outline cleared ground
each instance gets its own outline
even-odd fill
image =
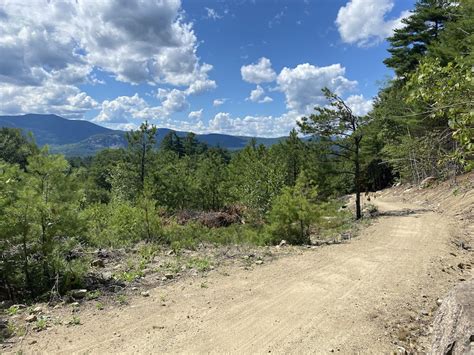
[[[130,306],[103,312],[85,311],[79,314],[82,326],[58,327],[39,333],[30,333],[20,346],[25,352],[70,353],[101,353],[131,352],[150,353],[165,352],[220,353],[224,352],[245,353],[359,352],[379,353],[397,350],[397,344],[409,343],[412,333],[423,333],[423,326],[429,322],[436,307],[436,299],[444,294],[461,276],[455,265],[470,256],[458,251],[452,242],[462,231],[459,224],[445,214],[441,214],[419,204],[412,205],[390,195],[376,198],[375,203],[383,214],[358,237],[346,243],[312,249],[259,266],[250,271],[232,267],[212,273],[205,279],[185,280],[150,291],[150,298],[135,298]],[[426,341],[415,346],[426,346]],[[19,351],[20,344],[12,350]],[[37,343],[29,345],[33,338]]]

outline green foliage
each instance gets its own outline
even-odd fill
[[[418,0],[410,16],[406,17],[402,20],[404,26],[395,30],[393,36],[387,38],[391,45],[388,50],[391,56],[384,61],[387,66],[393,68],[399,77],[403,77],[415,70],[419,62],[426,52],[430,44],[437,39],[455,6],[453,1],[449,0]]]
[[[276,243],[283,239],[292,244],[310,244],[310,227],[317,219],[319,215],[318,207],[314,202],[317,196],[317,190],[306,178],[304,174],[301,174],[294,187],[285,187],[280,195],[275,198],[269,215],[270,225],[270,233],[273,237],[273,241]]]
[[[20,129],[2,127],[0,130],[0,159],[11,164],[18,164],[23,170],[26,166],[28,157],[38,153],[38,149],[31,136],[27,136],[23,135]]]

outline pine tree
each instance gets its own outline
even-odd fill
[[[384,61],[387,66],[393,68],[399,78],[403,78],[409,73],[414,71],[422,57],[424,56],[429,46],[433,41],[437,40],[445,24],[449,19],[451,15],[453,7],[453,1],[449,0],[418,0],[410,16],[402,20],[404,27],[395,30],[393,36],[387,38],[391,46],[388,50],[391,56]]]
[[[147,121],[143,122],[138,130],[127,132],[126,136],[128,144],[128,150],[131,159],[131,163],[138,166],[140,186],[143,190],[146,175],[147,173],[148,158],[156,143],[156,136],[157,128],[153,125],[150,126]]]

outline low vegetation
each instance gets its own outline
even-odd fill
[[[395,70],[397,77],[386,84],[376,99],[374,109],[367,116],[358,117],[337,94],[324,89],[329,105],[302,119],[286,140],[269,148],[252,142],[242,150],[235,152],[209,147],[197,141],[193,133],[181,138],[171,131],[158,147],[155,140],[156,128],[145,122],[139,129],[127,134],[128,148],[103,150],[93,157],[67,159],[63,156],[50,154],[47,147],[38,148],[32,138],[15,129],[2,128],[0,135],[0,299],[49,299],[52,294],[66,295],[69,290],[81,288],[94,260],[91,251],[98,249],[132,248],[138,244],[143,245],[139,260],[131,261],[126,270],[115,273],[114,278],[128,282],[142,276],[147,265],[159,250],[172,250],[178,257],[184,249],[192,250],[204,245],[276,245],[283,240],[291,244],[306,244],[346,231],[355,220],[363,217],[360,202],[361,192],[382,189],[397,181],[417,184],[427,177],[444,178],[472,169],[473,143],[472,59],[473,6],[471,1],[449,1],[419,0],[411,16],[403,20],[406,26],[395,31],[386,64]],[[355,217],[344,207],[339,197],[351,193],[356,193]],[[186,262],[195,269],[204,271],[212,267],[212,259],[194,258]],[[92,291],[86,298],[96,299],[101,295]],[[127,303],[126,297],[119,295],[116,302]],[[72,325],[80,324],[80,320],[71,320]],[[303,140],[298,133],[310,135]],[[377,213],[372,206],[368,214]]]

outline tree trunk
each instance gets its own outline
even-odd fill
[[[360,138],[356,137],[355,140],[355,158],[354,165],[355,163],[354,180],[356,192],[356,218],[357,220],[361,218],[362,217],[361,208],[360,196],[361,192],[360,166],[360,158],[359,154],[360,146]]]

